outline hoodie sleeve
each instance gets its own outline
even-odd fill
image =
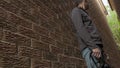
[[[71,18],[74,26],[76,30],[79,37],[86,43],[89,48],[93,49],[98,47],[95,43],[93,39],[91,38],[89,33],[85,27],[83,23],[80,11],[74,11],[76,10],[72,11],[72,15]]]
[[[103,45],[101,35],[98,31],[95,25],[93,24],[92,28],[93,26],[93,31],[92,29],[90,36],[91,34],[91,37],[95,42],[97,45]]]

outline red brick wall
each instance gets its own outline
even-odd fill
[[[59,68],[82,68],[84,67],[84,63],[83,60],[80,55],[79,47],[77,43],[77,41],[71,25],[70,22],[69,14],[72,8],[71,6],[73,5],[71,0],[67,1],[67,0],[23,0],[0,0],[0,67],[5,68]]]

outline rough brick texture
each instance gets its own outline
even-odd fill
[[[5,68],[59,68],[57,67],[64,68],[83,68],[85,65],[82,58],[81,58],[78,45],[76,40],[75,35],[72,28],[71,27],[69,14],[71,10],[73,5],[72,1],[65,1],[57,0],[59,1],[53,0],[0,0],[0,67]]]
[[[0,0],[0,68],[86,68],[86,66],[84,61],[81,57],[79,48],[80,48],[76,38],[74,29],[72,26],[71,21],[69,16],[71,11],[74,6],[72,0],[23,0]],[[112,37],[112,35],[106,23],[107,23],[105,17],[102,13],[98,5],[95,0],[89,0],[91,5],[92,5],[91,9],[88,11],[93,19],[93,20],[97,22],[96,24],[100,31],[102,35],[104,41],[106,52],[110,54],[110,61],[117,62],[117,59],[113,59],[115,54],[117,56],[114,58],[118,58],[117,52],[117,48],[115,48],[115,43]],[[115,63],[113,63],[114,68],[117,68]]]

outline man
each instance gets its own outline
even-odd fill
[[[73,24],[75,27],[77,34],[76,32],[78,40],[80,44],[80,47],[82,55],[85,60],[87,64],[87,67],[90,68],[101,68],[100,65],[101,64],[97,62],[99,62],[98,59],[100,59],[102,56],[103,49],[101,48],[103,48],[103,44],[101,39],[100,34],[94,24],[86,11],[89,7],[88,2],[87,0],[75,0],[75,3],[76,7],[72,10],[71,17]]]

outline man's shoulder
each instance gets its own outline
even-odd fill
[[[80,11],[82,10],[76,7],[71,10],[73,11]]]
[[[72,9],[72,13],[77,13],[75,12],[83,14],[85,12],[80,8],[76,7]]]

